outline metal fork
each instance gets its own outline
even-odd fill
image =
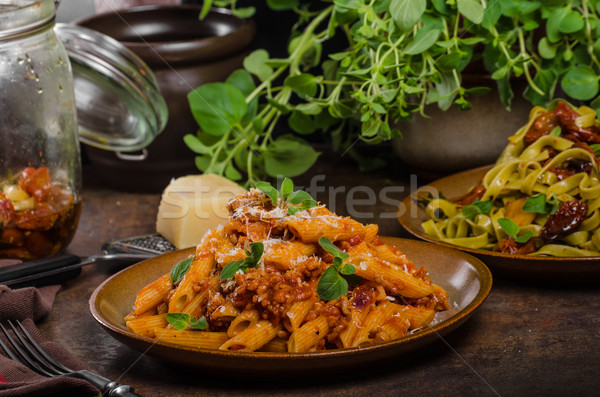
[[[15,336],[12,336],[4,325],[0,323],[0,328],[11,346],[8,346],[0,337],[0,346],[5,351],[9,358],[26,366],[44,376],[51,377],[59,377],[63,376],[77,378],[86,380],[101,390],[102,396],[113,397],[141,397],[133,392],[133,388],[128,385],[122,385],[87,370],[81,370],[75,371],[68,368],[50,356],[34,338],[30,334],[19,321],[15,321],[16,326],[9,320],[7,323],[12,330]]]

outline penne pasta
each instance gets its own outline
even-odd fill
[[[359,347],[401,337],[410,331],[430,324],[436,312],[449,308],[447,291],[429,280],[425,267],[419,269],[399,250],[383,243],[379,238],[377,224],[363,225],[350,218],[337,216],[322,205],[295,211],[288,210],[298,203],[287,204],[280,198],[275,204],[261,191],[253,189],[247,193],[236,197],[227,204],[231,219],[223,226],[206,233],[190,261],[180,263],[173,273],[176,282],[167,274],[143,288],[137,294],[134,310],[125,317],[127,327],[136,334],[164,341],[193,347],[245,352],[259,351],[300,353],[326,349]]]

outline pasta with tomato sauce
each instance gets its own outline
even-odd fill
[[[355,347],[396,339],[430,324],[438,311],[449,309],[448,294],[440,287],[432,283],[425,268],[418,268],[397,248],[384,244],[377,235],[377,225],[364,225],[350,218],[338,216],[316,203],[311,208],[300,209],[299,204],[291,204],[272,199],[260,190],[252,188],[248,193],[237,196],[228,203],[230,218],[228,223],[207,233],[197,247],[193,256],[175,265],[172,271],[138,291],[133,310],[125,319],[127,325],[134,333],[163,341],[204,348],[239,351],[303,352]]]
[[[547,109],[535,106],[531,111],[528,123],[514,134],[494,165],[484,176],[479,185],[475,186],[463,196],[454,198],[436,197],[421,198],[426,202],[425,211],[430,219],[421,224],[425,233],[439,240],[462,247],[487,250],[520,255],[566,257],[600,256],[600,178],[599,174],[600,126],[594,110],[584,106],[576,108],[561,100],[557,100]]]

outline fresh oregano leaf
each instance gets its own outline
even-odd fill
[[[275,207],[278,203],[279,197],[279,193],[270,183],[260,181],[262,182],[257,182],[255,186],[270,198]]]
[[[188,271],[195,257],[189,257],[189,258],[182,260],[171,269],[170,276],[171,280],[174,285],[180,282]]]
[[[523,205],[522,210],[526,212],[532,212],[542,214],[547,214],[550,210],[548,207],[545,196],[544,194],[536,194],[536,195],[529,197]]]
[[[482,214],[486,215],[489,214],[493,204],[489,199],[484,201],[476,201],[469,205],[464,206],[461,211],[462,216],[472,221],[474,220],[477,215]]]
[[[205,84],[195,89],[188,94],[188,99],[191,111],[195,119],[202,129],[206,132],[216,136],[221,136],[229,131],[242,120],[247,110],[247,106],[244,95],[236,86],[226,83],[217,82]]]
[[[346,293],[348,289],[348,282],[337,272],[339,271],[332,265],[328,267],[320,278],[317,287],[317,294],[324,300],[331,300],[338,299]]]
[[[389,11],[394,21],[400,30],[407,31],[411,29],[421,18],[426,9],[427,4],[426,0],[390,0]]]
[[[578,100],[589,100],[595,97],[599,91],[599,85],[598,80],[599,78],[592,68],[586,65],[580,65],[572,68],[565,74],[561,81],[561,85],[566,94]]]
[[[242,267],[243,261],[237,260],[239,261],[233,261],[224,266],[221,272],[220,277],[221,280],[225,280],[230,278],[240,271]]]
[[[349,263],[347,263],[340,268],[340,273],[343,275],[350,275],[355,274],[356,270],[355,266],[353,264]]]
[[[511,237],[515,238],[519,232],[519,228],[517,224],[513,221],[507,218],[498,218],[498,223],[501,227],[506,233],[508,235]]]
[[[188,326],[190,322],[191,317],[189,314],[185,313],[167,313],[166,318],[169,323],[170,324],[175,328],[179,330],[185,330]]]
[[[312,199],[306,199],[308,200],[304,200],[298,205],[294,206],[292,205],[288,206],[288,213],[289,215],[293,215],[300,211],[306,210],[314,207],[318,206],[318,202]]]
[[[326,251],[332,255],[337,258],[346,259],[349,257],[349,254],[339,249],[332,241],[325,237],[321,237],[318,241],[320,246]]]
[[[518,225],[513,221],[507,218],[499,218],[498,223],[504,231],[518,243],[524,243],[528,241],[533,235],[532,231],[527,231],[524,235],[518,236],[520,229]]]
[[[198,319],[194,318],[190,321],[189,327],[193,329],[205,330],[208,326],[206,318],[203,315],[202,317]]]

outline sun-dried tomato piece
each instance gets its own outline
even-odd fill
[[[555,213],[551,215],[541,229],[540,236],[544,241],[553,241],[564,237],[576,231],[577,229],[585,219],[588,209],[587,203],[577,200],[571,200],[573,201],[564,202]]]
[[[482,198],[486,190],[485,186],[479,185],[474,187],[472,191],[462,196],[455,198],[451,200],[454,204],[461,206],[469,205],[473,203],[476,199],[480,199]]]

